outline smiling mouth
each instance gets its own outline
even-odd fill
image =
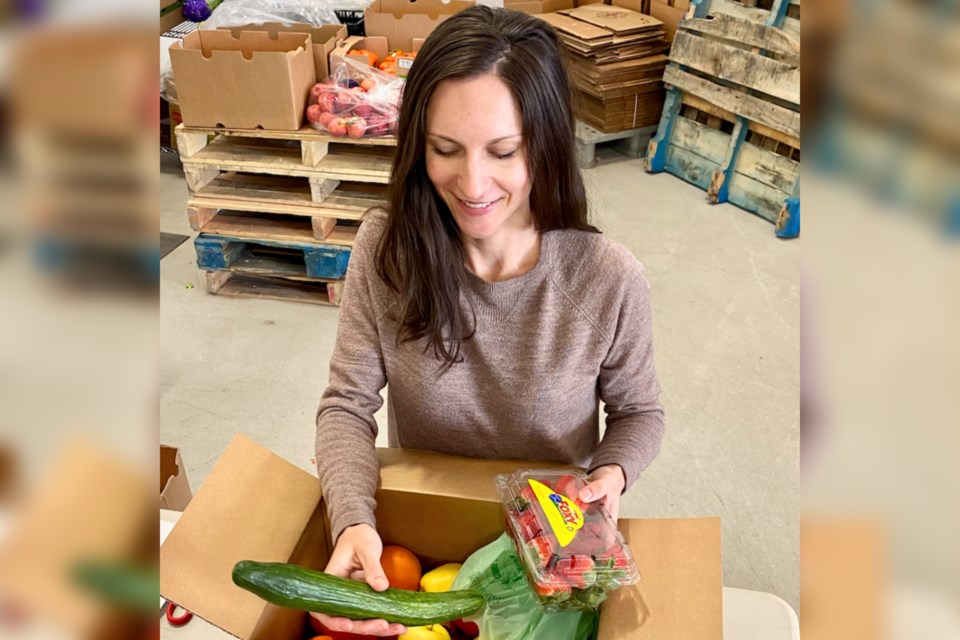
[[[483,202],[477,201],[469,201],[457,198],[463,205],[472,209],[483,209],[487,208],[499,200],[487,201]]]

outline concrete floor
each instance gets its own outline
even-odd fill
[[[625,496],[620,512],[627,517],[676,517],[718,515],[722,518],[724,585],[772,592],[799,608],[799,240],[777,240],[770,223],[730,205],[709,206],[702,191],[668,174],[646,175],[639,160],[628,160],[612,151],[600,151],[601,165],[585,172],[598,226],[627,247],[644,263],[653,291],[656,360],[667,414],[667,434],[659,458]],[[328,378],[328,363],[336,337],[336,308],[266,300],[233,299],[206,294],[189,240],[161,261],[161,442],[181,447],[192,486],[199,487],[234,434],[241,431],[303,469],[313,471],[313,421],[317,402]],[[165,160],[161,197],[161,231],[192,235],[185,212],[187,190],[181,174]],[[377,444],[387,446],[384,410],[377,417],[383,429]]]

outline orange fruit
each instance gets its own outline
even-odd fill
[[[381,559],[381,564],[391,587],[413,591],[418,591],[422,574],[422,569],[418,558],[409,550],[399,546],[389,545],[384,547]]]

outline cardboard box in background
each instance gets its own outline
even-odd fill
[[[319,570],[327,563],[332,543],[318,480],[243,436],[235,437],[161,548],[161,594],[241,639],[298,640],[303,631],[305,613],[278,608],[235,586],[230,577],[234,564],[241,559],[288,562]],[[425,570],[444,562],[459,562],[503,533],[504,514],[494,486],[494,475],[531,467],[544,468],[563,466],[540,462],[470,459],[431,453],[391,449],[379,450],[381,472],[377,500],[377,527],[385,543],[404,545],[422,558]],[[653,520],[623,519],[619,524],[639,564],[642,581],[613,593],[601,610],[599,640],[615,640],[638,636],[676,640],[720,640],[722,633],[720,526],[718,518]]]
[[[182,8],[182,0],[160,0],[160,33],[161,35],[170,29],[180,24],[185,20]]]
[[[113,608],[77,589],[69,579],[78,562],[94,560],[107,563],[128,563],[149,558],[157,545],[156,504],[154,490],[147,474],[125,459],[89,442],[74,442],[58,454],[43,476],[40,485],[24,498],[18,509],[15,520],[0,551],[0,590],[7,602],[15,602],[54,629],[70,633],[61,637],[106,638],[122,631],[118,626],[130,622],[118,618]]]
[[[475,2],[466,0],[452,0],[446,3],[441,0],[373,0],[364,13],[365,36],[370,37],[383,37],[387,39],[389,49],[401,49],[408,52],[413,51],[413,40],[426,37],[443,21],[452,15],[470,7],[475,6]]]
[[[518,10],[531,15],[550,13],[567,9],[573,9],[576,5],[575,0],[504,0],[504,7],[508,9]]]
[[[256,31],[200,30],[185,36],[182,42],[173,44],[169,50],[177,88],[177,97],[184,123],[189,126],[296,131],[301,128],[308,95],[316,80],[312,39],[309,33],[277,33],[273,38],[268,33]]]
[[[649,14],[661,20],[664,24],[667,34],[668,40],[672,42],[680,21],[685,18],[689,7],[689,0],[674,0],[672,5],[662,0],[650,0],[650,5]],[[615,3],[630,0],[614,0]]]
[[[219,29],[234,32],[245,31],[264,31],[272,35],[282,32],[309,33],[312,39],[314,62],[317,82],[322,82],[330,75],[329,62],[329,56],[338,43],[347,37],[347,27],[343,25],[328,25],[316,26],[309,24],[300,24],[284,25],[280,23],[266,23],[257,25],[253,24],[235,28],[223,27]]]
[[[186,471],[178,448],[160,445],[160,508],[175,511],[183,511],[190,502],[192,495]]]
[[[330,55],[332,68],[335,63],[335,59],[342,57],[348,57],[369,66],[369,58],[364,54],[357,54],[351,53],[358,50],[366,50],[372,52],[382,60],[392,50],[386,37],[379,36],[351,36],[340,42]],[[405,77],[415,58],[411,56],[396,56],[397,64],[396,69],[398,77]],[[426,38],[412,38],[410,48],[403,50],[407,53],[414,53],[419,51]]]

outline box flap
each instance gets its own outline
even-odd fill
[[[722,636],[722,584],[720,518],[690,519],[622,519],[619,524],[637,563],[641,576],[640,583],[616,590],[602,607],[598,640],[624,640],[641,636],[645,638],[668,638],[672,640],[720,640]]]
[[[608,30],[574,18],[561,13],[548,13],[537,16],[550,24],[561,33],[569,34],[582,40],[596,40],[604,38],[610,38],[613,34]]]
[[[440,0],[380,0],[378,9],[371,5],[369,9],[377,12],[393,14],[397,18],[407,15],[418,14],[436,16],[443,14],[451,15],[476,5],[474,1],[460,0],[451,0],[447,2]]]
[[[317,478],[292,465],[243,435],[237,435],[195,495],[160,551],[160,594],[237,637],[251,638],[267,604],[254,595],[235,586],[231,578],[232,567],[241,559],[288,562],[317,508],[322,495]]]
[[[160,508],[181,511],[186,508],[192,496],[187,475],[178,448],[160,445]]]
[[[497,460],[463,457],[431,452],[391,448],[381,448],[377,450],[380,466],[381,490],[406,492],[410,493],[496,502],[500,501],[494,482],[494,477],[499,474],[509,474],[521,469],[576,468],[570,465],[553,462],[520,460]]]
[[[26,499],[0,553],[0,589],[11,602],[21,603],[24,608],[79,637],[89,637],[107,621],[110,613],[105,604],[96,598],[75,588],[68,577],[80,561],[129,562],[138,559],[147,535],[152,533],[155,546],[157,532],[150,515],[155,509],[155,495],[148,477],[133,465],[90,442],[79,441],[66,446],[45,474],[41,486]]]
[[[572,9],[562,11],[563,14],[608,30],[618,34],[638,32],[662,27],[662,22],[655,18],[624,8],[598,4],[582,6]]]

